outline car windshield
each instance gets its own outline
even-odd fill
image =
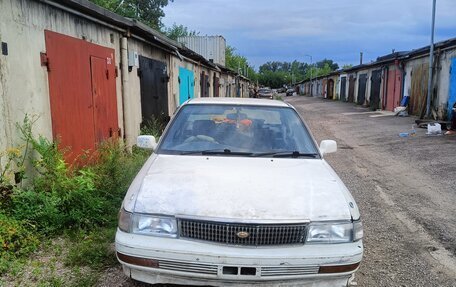
[[[259,92],[262,93],[272,93],[272,90],[268,89],[260,89]]]
[[[298,115],[291,107],[276,107],[218,104],[190,104],[182,107],[172,122],[161,143],[156,153],[171,154],[214,154],[218,153],[244,156],[266,156],[289,157],[308,156],[318,157],[318,151],[308,131]]]

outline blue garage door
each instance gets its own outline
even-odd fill
[[[193,72],[189,70],[182,67],[180,67],[179,70],[179,104],[181,104],[190,99],[194,97],[194,79]]]
[[[456,58],[451,59],[450,78],[449,96],[448,103],[448,115],[450,121],[453,112],[452,109],[454,104],[456,101]]]

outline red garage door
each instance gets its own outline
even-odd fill
[[[49,86],[53,135],[59,142],[61,148],[68,151],[66,158],[69,163],[86,151],[93,151],[98,143],[118,134],[118,123],[114,50],[100,46],[75,38],[49,31],[45,31],[46,47],[49,66]]]
[[[387,91],[386,110],[391,111],[393,111],[395,107],[399,106],[400,104],[401,91],[402,81],[401,72],[395,66],[388,71]]]

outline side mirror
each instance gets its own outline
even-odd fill
[[[140,148],[152,150],[155,150],[157,146],[157,142],[154,136],[148,135],[141,135],[137,137],[137,146]]]
[[[322,155],[336,152],[337,150],[337,145],[336,141],[332,140],[324,140],[322,141],[321,141],[319,149]]]

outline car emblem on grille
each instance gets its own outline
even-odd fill
[[[245,231],[241,231],[236,233],[237,237],[243,239],[248,237],[251,235],[247,232]]]

